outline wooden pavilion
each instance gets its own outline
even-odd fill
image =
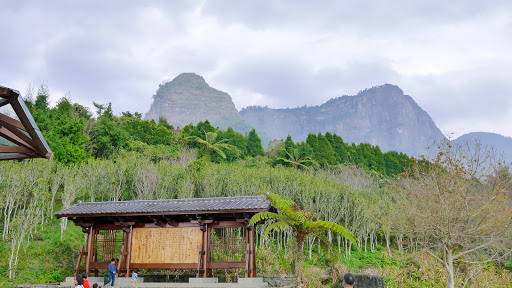
[[[53,155],[49,147],[32,117],[18,91],[6,87],[0,86],[0,160],[11,160],[31,158],[48,158]]]
[[[272,208],[264,196],[238,196],[232,197],[157,200],[148,200],[80,203],[55,213],[57,218],[66,217],[76,225],[82,227],[82,231],[88,235],[86,246],[82,246],[76,268],[76,274],[84,270],[80,268],[83,260],[87,275],[94,273],[97,277],[99,269],[106,269],[112,257],[118,259],[117,266],[119,275],[129,276],[131,269],[197,269],[197,277],[211,277],[211,269],[221,269],[240,268],[245,269],[247,278],[256,277],[255,248],[255,228],[248,225],[251,217],[258,212],[268,211]]]

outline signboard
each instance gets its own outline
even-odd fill
[[[203,232],[197,227],[186,227],[182,228],[134,228],[132,238],[131,263],[197,263],[199,249],[202,242]]]

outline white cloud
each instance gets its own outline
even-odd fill
[[[9,86],[24,92],[29,82],[37,86],[44,81],[49,81],[54,103],[69,90],[74,100],[92,108],[92,102],[112,102],[116,112],[129,110],[145,113],[151,104],[151,97],[162,81],[171,79],[183,72],[194,72],[202,75],[211,86],[230,93],[238,109],[254,104],[273,107],[291,107],[320,104],[333,97],[350,94],[374,85],[389,83],[398,85],[427,111],[445,133],[462,133],[479,130],[490,131],[512,136],[512,102],[509,97],[512,86],[507,76],[512,69],[512,57],[509,52],[512,47],[512,1],[303,1],[259,1],[72,1],[4,1],[0,3],[3,24],[0,29],[5,45],[0,45],[0,58],[3,68],[0,72],[1,85]]]

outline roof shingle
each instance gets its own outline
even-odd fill
[[[56,217],[64,217],[80,215],[101,214],[127,214],[173,212],[205,211],[240,210],[250,210],[259,209],[266,210],[270,209],[270,205],[264,196],[237,196],[235,197],[196,198],[186,199],[173,199],[151,200],[118,201],[104,202],[85,202],[79,203],[55,213]]]

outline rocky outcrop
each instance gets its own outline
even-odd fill
[[[345,96],[332,99],[321,105],[317,106],[288,109],[274,109],[263,107],[249,107],[239,112],[243,119],[259,131],[263,131],[272,138],[283,139],[290,133],[294,141],[301,141],[306,139],[308,133],[328,132],[335,133],[342,137],[345,142],[354,143],[364,142],[379,146],[384,151],[394,150],[412,155],[419,155],[425,152],[425,148],[444,137],[429,115],[409,96],[404,94],[400,87],[388,84],[360,91],[356,96]]]
[[[171,81],[160,85],[156,93],[153,97],[153,102],[149,111],[145,116],[146,119],[153,119],[158,120],[160,116],[164,116],[167,120],[169,124],[182,127],[191,123],[196,124],[201,121],[208,120],[215,126],[225,129],[230,126],[240,132],[249,132],[250,126],[243,122],[229,94],[215,89],[209,86],[206,82],[203,77],[193,73],[184,73],[179,75]]]

